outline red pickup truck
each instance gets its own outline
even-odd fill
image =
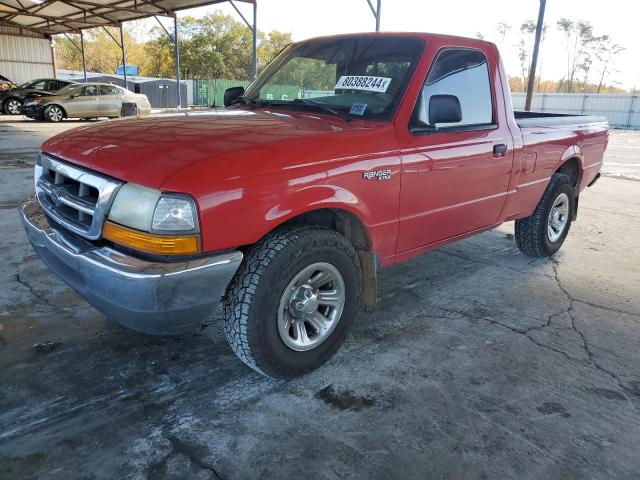
[[[347,334],[359,307],[372,308],[376,302],[378,269],[515,219],[516,244],[528,256],[551,256],[560,248],[576,215],[580,191],[597,180],[608,138],[607,120],[595,117],[513,112],[507,80],[496,45],[475,39],[417,33],[339,35],[294,43],[282,51],[245,91],[238,86],[225,92],[225,108],[110,121],[72,130],[49,139],[42,147],[35,169],[35,195],[24,200],[20,210],[30,241],[42,260],[91,304],[115,321],[138,330],[156,334],[179,333],[196,327],[222,300],[226,335],[233,350],[249,366],[269,376],[288,378],[318,367],[335,353]]]

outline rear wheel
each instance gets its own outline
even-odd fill
[[[6,114],[11,115],[19,115],[22,111],[22,103],[19,99],[15,98],[11,98],[6,101],[4,105],[4,110]]]
[[[574,189],[568,176],[557,173],[552,176],[548,186],[532,215],[515,221],[515,236],[517,245],[522,252],[530,256],[539,257],[551,256],[560,249],[569,231],[573,216],[575,205]]]
[[[45,120],[53,122],[59,122],[63,120],[64,116],[64,112],[60,106],[56,105],[50,105],[45,108],[44,112],[44,116]]]
[[[249,252],[228,288],[224,302],[226,336],[233,350],[247,365],[261,373],[278,378],[291,378],[305,373],[320,366],[332,356],[343,342],[356,314],[361,274],[357,256],[353,248],[343,236],[332,230],[320,227],[302,227],[271,234]]]

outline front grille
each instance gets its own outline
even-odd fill
[[[37,197],[45,212],[58,223],[73,232],[85,238],[93,240],[100,238],[102,231],[103,222],[114,193],[122,183],[112,179],[59,161],[47,155],[41,154],[35,168],[35,185]]]

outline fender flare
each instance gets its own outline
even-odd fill
[[[557,168],[564,164],[568,160],[575,157],[578,161],[581,171],[584,167],[584,156],[582,151],[578,145],[571,145],[565,149],[560,158]]]
[[[266,211],[265,216],[266,225],[262,232],[261,237],[283,224],[292,219],[314,211],[326,209],[342,210],[356,217],[368,232],[367,225],[371,213],[367,206],[352,192],[342,187],[321,184],[309,186],[287,195],[284,200],[273,205]]]

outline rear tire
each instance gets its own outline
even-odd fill
[[[572,221],[575,205],[574,190],[568,175],[557,173],[552,176],[549,184],[532,215],[515,221],[515,238],[519,249],[527,255],[535,257],[547,257],[552,255],[560,249],[569,231]]]
[[[354,249],[344,237],[331,229],[320,227],[301,227],[272,233],[251,249],[228,287],[224,301],[225,331],[228,342],[240,359],[253,369],[267,376],[286,379],[295,377],[315,369],[331,358],[343,342],[356,314],[361,282],[360,266]]]

